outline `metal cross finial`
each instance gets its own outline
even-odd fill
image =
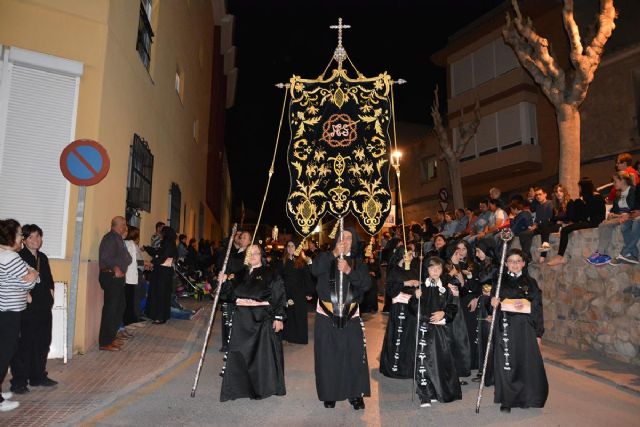
[[[338,45],[335,50],[334,54],[334,58],[338,63],[341,69],[342,62],[347,59],[346,51],[342,45],[342,30],[351,28],[351,26],[342,23],[342,18],[340,17],[338,21],[338,25],[331,25],[330,28],[338,30]]]
[[[338,31],[338,46],[341,47],[342,45],[342,30],[345,29],[349,29],[352,27],[349,25],[343,25],[341,16],[338,21],[338,25],[331,25],[330,28],[333,29],[337,29]]]

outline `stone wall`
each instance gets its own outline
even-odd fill
[[[640,365],[640,265],[608,265],[596,267],[585,262],[585,258],[595,251],[598,241],[598,229],[590,229],[572,232],[565,256],[568,260],[567,264],[553,267],[538,263],[540,240],[539,235],[534,239],[532,253],[534,260],[529,268],[531,276],[536,279],[543,292],[543,299],[545,323],[545,339],[583,350],[593,350],[619,360]],[[622,246],[622,236],[618,228],[607,254],[613,257],[618,255]],[[549,252],[548,257],[556,255],[559,241],[559,234],[553,234],[550,240],[553,249]]]

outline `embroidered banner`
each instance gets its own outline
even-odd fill
[[[309,235],[326,213],[339,217],[351,212],[368,233],[375,235],[382,227],[391,207],[391,195],[389,187],[389,151],[390,93],[391,77],[385,73],[373,78],[349,79],[344,69],[334,69],[331,77],[325,80],[305,80],[296,75],[291,78],[289,116],[291,139],[288,150],[288,161],[291,184],[287,201],[287,213],[297,232],[304,236]]]

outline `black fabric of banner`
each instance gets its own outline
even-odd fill
[[[351,212],[369,234],[376,234],[382,227],[391,207],[391,195],[389,187],[389,153],[390,93],[391,77],[385,73],[373,78],[349,79],[345,70],[334,69],[331,77],[326,80],[306,80],[296,76],[291,79],[289,117],[292,137],[288,149],[288,162],[291,182],[287,205],[287,213],[297,232],[304,236],[309,235],[326,213],[339,217]]]

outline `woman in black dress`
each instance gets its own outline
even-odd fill
[[[171,310],[171,295],[173,291],[173,273],[174,275],[173,263],[178,257],[178,252],[176,244],[176,233],[170,226],[164,226],[161,231],[162,239],[160,246],[155,252],[152,260],[153,268],[149,297],[149,318],[152,319],[154,324],[164,324],[170,318]]]
[[[304,252],[301,252],[300,256],[295,256],[296,246],[293,241],[287,241],[285,248],[286,253],[280,264],[280,274],[284,282],[287,299],[286,315],[287,319],[284,325],[283,339],[289,343],[308,344],[308,320],[307,301],[311,299],[313,291],[311,275],[309,270]]]
[[[493,297],[491,303],[495,311],[495,330],[493,343],[494,353],[495,403],[499,403],[501,412],[509,412],[514,407],[527,408],[531,407],[540,408],[544,407],[548,394],[548,384],[543,361],[540,350],[541,338],[544,332],[542,293],[535,280],[524,271],[525,264],[523,252],[518,249],[511,249],[507,254],[507,271],[503,278],[499,299]]]
[[[226,361],[221,373],[223,377],[220,399],[221,402],[240,398],[261,399],[274,395],[282,396],[286,394],[284,378],[284,360],[280,332],[284,327],[286,298],[283,282],[272,268],[262,265],[262,252],[257,244],[246,249],[250,251],[249,268],[244,268],[234,276],[231,297],[236,306],[233,314],[228,349],[225,355]],[[227,279],[227,275],[221,272],[218,277],[219,283],[224,283]]]
[[[416,375],[417,392],[422,407],[430,407],[431,403],[438,402],[444,403],[462,399],[462,394],[453,356],[449,335],[446,325],[452,321],[456,313],[457,308],[443,272],[443,261],[437,257],[431,257],[426,261],[426,265],[423,269],[425,279],[409,303],[410,310],[417,315],[418,301],[420,302],[420,318],[418,322],[418,354],[415,362],[417,366]]]
[[[384,375],[391,378],[411,378],[413,374],[415,351],[415,344],[416,316],[408,308],[408,304],[416,289],[420,285],[419,270],[420,259],[414,256],[411,243],[410,246],[412,259],[409,271],[404,269],[404,249],[400,248],[392,256],[390,260],[391,267],[387,278],[389,295],[392,299],[392,303],[380,357],[380,372]]]

